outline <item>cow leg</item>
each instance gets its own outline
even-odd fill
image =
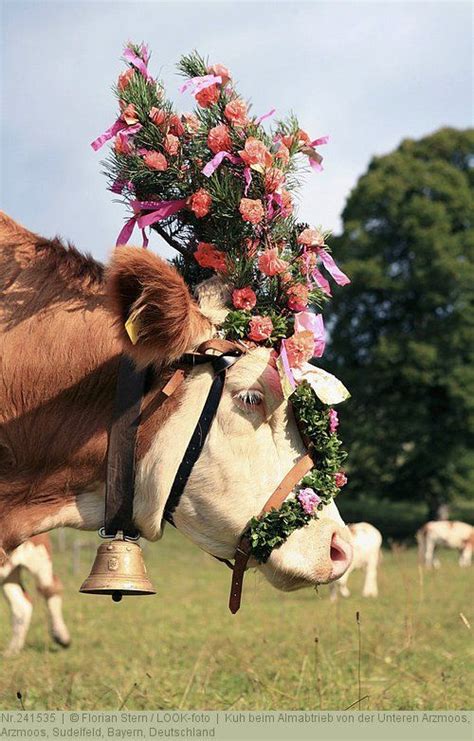
[[[3,582],[3,591],[11,612],[12,637],[4,653],[6,657],[18,654],[22,649],[25,643],[27,633],[30,625],[33,608],[31,601],[23,587],[20,580],[21,571],[20,567],[16,567],[10,573]]]
[[[464,567],[469,567],[472,562],[472,545],[469,541],[460,551],[459,566]]]
[[[427,535],[425,542],[425,564],[427,568],[431,568],[435,565],[434,562],[434,549],[435,545],[433,540]],[[439,566],[434,566],[437,568]]]
[[[342,577],[335,582],[339,588],[339,591],[342,597],[350,597],[350,591],[347,586],[349,576],[352,570],[349,566],[349,569],[344,573]]]
[[[34,577],[38,591],[45,600],[48,614],[49,628],[50,633],[54,641],[63,647],[68,647],[71,643],[69,632],[63,618],[62,607],[62,584],[59,578],[53,572],[52,562],[49,554],[45,548],[36,548],[35,555],[28,564],[28,568]]]
[[[377,569],[379,554],[379,549],[370,551],[367,558],[365,580],[362,595],[365,597],[378,597],[377,574]]]

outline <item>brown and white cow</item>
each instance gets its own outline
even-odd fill
[[[440,562],[434,555],[436,546],[441,546],[458,550],[460,554],[459,563],[460,567],[466,567],[471,565],[474,545],[474,527],[467,523],[458,521],[439,520],[426,522],[417,532],[416,537],[418,543],[420,562],[428,568],[439,568]]]
[[[2,557],[33,534],[64,526],[93,530],[102,526],[106,448],[120,354],[126,352],[139,364],[155,364],[157,381],[144,400],[138,438],[134,521],[144,537],[152,541],[161,537],[163,509],[176,471],[198,419],[213,379],[209,364],[194,368],[174,395],[163,399],[161,389],[172,372],[169,365],[216,333],[224,315],[223,288],[212,281],[201,286],[195,301],[178,271],[150,251],[132,247],[120,247],[114,251],[107,272],[99,263],[56,240],[41,239],[4,215],[0,219],[0,547]],[[283,398],[277,372],[269,362],[270,350],[261,347],[243,356],[229,371],[220,405],[201,455],[192,473],[173,518],[178,528],[203,549],[222,558],[232,558],[240,533],[305,450],[288,403]],[[351,550],[344,524],[334,503],[322,510],[321,517],[295,533],[259,568],[277,588],[288,590],[338,579],[349,566]],[[140,318],[138,344],[132,345],[123,325],[132,312]]]
[[[330,596],[333,601],[337,598],[338,592],[344,597],[348,597],[350,592],[347,586],[349,577],[353,570],[358,568],[365,569],[365,579],[362,593],[363,597],[378,597],[377,571],[381,556],[382,536],[379,530],[369,523],[365,522],[360,522],[347,525],[352,537],[353,557],[351,565],[340,579],[330,585]]]
[[[47,534],[34,536],[15,549],[10,555],[8,560],[0,569],[0,582],[11,612],[12,637],[4,653],[5,656],[11,656],[20,652],[24,645],[31,620],[33,609],[32,602],[22,583],[22,570],[26,570],[33,575],[38,591],[45,600],[48,616],[50,634],[55,642],[64,647],[70,646],[70,635],[63,619],[62,606],[62,585],[60,579],[53,573],[51,542]]]

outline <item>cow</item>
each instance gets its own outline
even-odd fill
[[[12,656],[19,653],[24,646],[31,620],[33,609],[32,601],[24,587],[21,578],[23,568],[33,575],[38,591],[45,600],[48,614],[50,635],[56,643],[65,648],[70,645],[70,635],[64,620],[62,610],[62,585],[58,576],[53,572],[51,542],[47,534],[34,536],[13,550],[8,560],[0,569],[0,582],[11,612],[12,636],[10,642],[4,652],[4,656]]]
[[[365,568],[365,580],[362,593],[364,597],[378,597],[377,571],[379,562],[381,557],[382,535],[379,530],[369,523],[365,522],[360,522],[346,525],[352,536],[353,555],[352,564],[337,582],[331,583],[330,588],[330,597],[333,602],[337,599],[338,592],[344,597],[348,597],[350,592],[347,586],[348,578],[354,569]]]
[[[229,292],[223,281],[209,280],[197,287],[194,298],[178,269],[149,250],[124,245],[114,250],[107,268],[70,245],[37,236],[4,214],[0,218],[0,419],[0,560],[32,535],[63,526],[95,531],[103,525],[107,438],[111,422],[119,359],[124,352],[139,367],[152,366],[156,372],[143,400],[137,445],[133,519],[144,538],[154,542],[162,536],[164,507],[176,472],[198,420],[213,379],[210,363],[194,366],[174,393],[167,396],[161,392],[181,356],[218,334]],[[244,354],[228,371],[217,414],[173,516],[175,526],[201,548],[222,559],[232,558],[242,530],[305,451],[289,402],[285,400],[269,348],[258,347]],[[350,539],[335,504],[331,502],[305,527],[296,531],[262,564],[251,561],[276,588],[287,591],[340,578],[351,562]],[[131,316],[139,317],[139,333],[133,343],[124,325]]]
[[[419,552],[419,559],[422,564],[428,568],[440,568],[440,562],[434,555],[435,547],[442,546],[459,550],[460,555],[459,560],[459,566],[464,567],[470,566],[472,561],[472,554],[474,546],[474,530],[473,526],[467,523],[459,521],[438,520],[440,521],[430,521],[426,523],[417,531],[416,536]]]

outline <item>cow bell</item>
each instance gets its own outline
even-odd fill
[[[114,602],[119,602],[123,596],[148,595],[156,593],[148,577],[141,548],[138,543],[129,541],[119,537],[113,539],[103,543],[99,546],[95,560],[90,574],[83,583],[80,589],[81,593],[111,595]]]

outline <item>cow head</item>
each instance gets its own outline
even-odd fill
[[[228,371],[220,405],[200,457],[194,468],[174,516],[177,527],[204,550],[223,558],[233,558],[236,544],[249,519],[258,513],[267,499],[305,449],[296,426],[290,403],[284,399],[276,369],[270,363],[270,350],[258,347],[240,359]],[[197,302],[192,298],[184,281],[174,268],[151,253],[134,248],[119,248],[114,254],[108,276],[108,289],[124,348],[139,364],[152,362],[161,365],[174,361],[216,333],[218,323],[225,315],[222,298],[226,288],[213,281],[200,287]],[[148,450],[138,464],[135,503],[135,521],[144,536],[152,540],[160,538],[164,506],[187,444],[195,428],[212,381],[211,366],[196,367],[186,378],[179,407],[156,432]],[[344,524],[334,503],[320,512],[320,518],[292,534],[283,546],[273,551],[267,563],[258,567],[270,582],[280,589],[289,590],[339,578],[350,565],[351,549]],[[136,319],[136,343],[132,344],[123,326],[129,317]]]

